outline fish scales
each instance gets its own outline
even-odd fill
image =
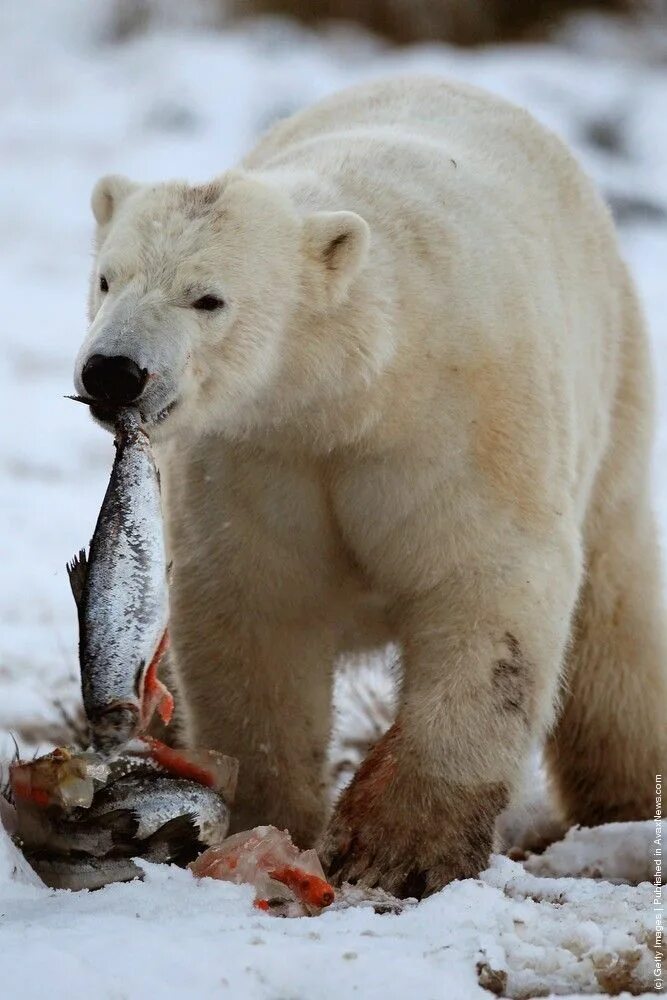
[[[17,838],[31,864],[48,885],[73,889],[95,888],[112,881],[121,881],[135,877],[142,871],[128,862],[137,855],[154,862],[188,864],[204,849],[223,840],[229,829],[230,813],[225,801],[213,790],[188,780],[148,772],[126,775],[98,790],[91,807],[66,810],[55,807],[45,808],[19,801]]]
[[[131,776],[121,779],[101,792],[87,815],[91,823],[112,811],[126,811],[132,813],[137,823],[135,838],[141,841],[159,834],[166,824],[181,817],[190,817],[196,830],[201,845],[210,845],[224,838],[227,832],[230,815],[228,807],[220,796],[210,789],[187,780],[164,776]]]
[[[129,858],[93,858],[75,859],[39,857],[31,859],[31,865],[46,885],[54,889],[83,890],[95,890],[113,882],[123,882],[137,879],[142,880],[144,876],[143,870]]]

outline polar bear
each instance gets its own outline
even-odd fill
[[[90,328],[75,365],[76,391],[95,399],[94,415],[107,425],[118,405],[137,403],[156,448],[163,479],[167,537],[173,560],[171,603],[173,661],[188,740],[241,758],[236,829],[266,822],[289,828],[300,844],[318,843],[332,878],[380,886],[400,896],[422,896],[486,866],[497,816],[507,803],[535,741],[544,740],[553,782],[568,821],[587,824],[652,816],[655,773],[666,771],[667,650],[649,476],[652,417],[651,363],[640,309],[608,213],[565,147],[522,110],[475,89],[427,77],[376,82],[352,89],[276,125],[240,165],[207,184],[137,184],[116,176],[101,179],[91,198],[98,231],[90,297]],[[394,641],[402,655],[397,719],[364,762],[327,820],[324,773],[332,720],[332,684],[337,657],[382,646]]]

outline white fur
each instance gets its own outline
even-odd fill
[[[396,734],[343,801],[329,828],[328,856],[352,843],[342,870],[397,890],[409,869],[429,872],[425,891],[483,864],[495,813],[533,739],[553,723],[565,664],[569,688],[552,741],[555,777],[571,818],[642,813],[649,807],[649,780],[664,760],[665,655],[654,530],[646,491],[653,403],[643,323],[607,211],[563,145],[521,110],[473,89],[432,79],[380,82],[345,92],[277,126],[236,169],[202,189],[174,182],[150,187],[104,180],[93,198],[100,229],[91,303],[92,326],[78,365],[91,353],[128,353],[155,375],[144,408],[148,418],[173,398],[177,409],[154,431],[165,481],[168,530],[174,560],[171,627],[191,739],[242,757],[237,826],[273,821],[310,840],[323,821],[322,767],[330,721],[332,664],[339,653],[394,638],[402,649],[403,677]],[[223,311],[199,314],[190,303],[210,291],[226,299]],[[391,781],[378,796],[373,781],[390,761]],[[96,289],[100,271],[111,281],[106,298]],[[480,849],[462,849],[474,825]]]

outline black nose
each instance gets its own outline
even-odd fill
[[[92,398],[109,402],[118,405],[130,404],[139,397],[146,383],[148,375],[147,369],[142,369],[130,358],[123,356],[106,356],[94,353],[86,362],[82,371],[82,382],[87,392]]]

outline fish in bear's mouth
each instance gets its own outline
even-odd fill
[[[121,407],[90,397],[78,395],[70,395],[66,397],[89,406],[92,416],[99,422],[110,428],[114,427]],[[178,404],[178,400],[174,399],[155,414],[143,412],[139,401],[136,406],[143,424],[147,428],[156,426],[164,421],[173,411]],[[132,406],[136,404],[128,404]]]

